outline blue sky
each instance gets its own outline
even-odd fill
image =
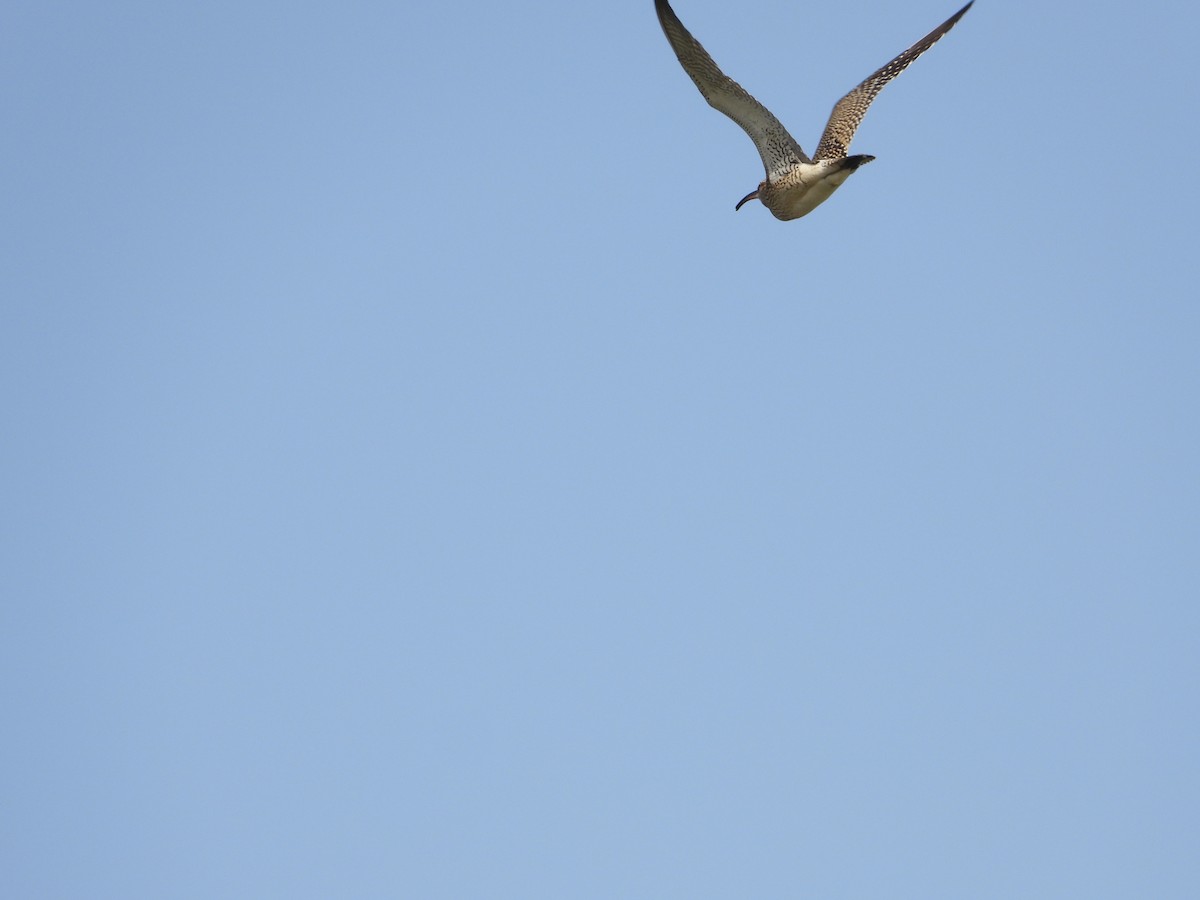
[[[11,2],[0,15],[2,211],[0,681],[3,714],[0,894],[12,897],[435,897],[1193,898],[1199,895],[1200,449],[1196,229],[1196,9],[1184,3],[1072,5],[980,0],[951,34],[882,92],[852,148],[877,157],[808,218],[781,224],[758,204],[732,208],[762,177],[748,138],[703,102],[663,39],[650,1],[589,4],[42,3]],[[837,97],[958,8],[929,0],[851,5],[675,0],[676,12],[724,68],[775,112],[810,152]]]

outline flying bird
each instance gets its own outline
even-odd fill
[[[883,87],[932,46],[962,18],[975,0],[970,2],[934,30],[864,80],[835,104],[814,156],[810,158],[774,115],[739,85],[723,73],[703,47],[682,24],[666,0],[655,0],[656,11],[664,32],[679,61],[708,103],[738,124],[754,141],[766,169],[765,181],[735,205],[735,209],[756,198],[778,219],[789,220],[805,216],[830,196],[857,169],[875,158],[866,154],[847,156],[848,147],[868,108]]]

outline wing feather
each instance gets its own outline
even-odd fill
[[[762,159],[769,182],[798,164],[811,162],[806,154],[773,114],[734,81],[724,74],[704,48],[683,25],[666,0],[655,0],[656,11],[664,32],[682,66],[710,105],[736,122],[752,139]]]
[[[972,0],[965,6],[919,41],[875,72],[843,97],[834,107],[814,157],[815,161],[844,159],[851,141],[871,104],[883,87],[932,46],[956,24],[973,4]]]

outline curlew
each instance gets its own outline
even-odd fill
[[[804,216],[821,204],[860,167],[875,158],[864,154],[847,156],[848,147],[868,108],[883,87],[932,46],[962,18],[975,0],[971,1],[934,30],[864,80],[836,103],[813,157],[809,158],[776,117],[738,84],[723,73],[703,47],[682,24],[666,0],[654,0],[657,14],[666,36],[680,62],[709,104],[736,122],[754,141],[766,169],[766,178],[735,206],[735,211],[752,199],[758,199],[777,219],[790,220]]]

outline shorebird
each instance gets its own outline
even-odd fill
[[[883,87],[947,33],[972,6],[972,0],[933,31],[865,79],[835,104],[814,156],[810,159],[776,117],[738,84],[723,73],[703,47],[682,24],[666,0],[655,0],[656,12],[666,36],[680,62],[709,104],[736,122],[754,141],[766,169],[766,180],[734,206],[736,210],[756,198],[781,221],[803,217],[828,198],[857,169],[875,158],[864,154],[847,156],[847,149],[868,108]]]

